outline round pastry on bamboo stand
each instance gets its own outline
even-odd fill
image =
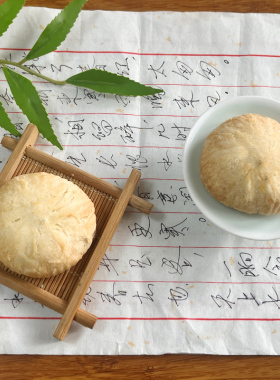
[[[12,271],[32,277],[41,278],[53,276],[68,270],[79,261],[91,245],[96,229],[96,218],[94,204],[82,190],[72,182],[55,175],[47,173],[34,173],[17,176],[6,182],[0,189],[0,261]]]

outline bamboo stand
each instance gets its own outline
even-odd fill
[[[96,211],[97,225],[96,237],[88,251],[76,265],[68,271],[53,277],[40,279],[23,276],[11,271],[0,262],[0,283],[58,312],[63,315],[53,336],[63,341],[73,320],[86,327],[93,328],[97,320],[97,317],[79,308],[117,227],[128,204],[142,212],[149,214],[154,205],[134,195],[133,192],[140,178],[140,171],[133,169],[123,190],[75,167],[38,150],[33,147],[38,137],[38,130],[35,125],[29,124],[19,141],[9,137],[4,137],[1,142],[3,146],[14,151],[0,174],[0,186],[10,179],[18,175],[37,172],[46,172],[58,175],[71,181],[80,187],[94,203]]]

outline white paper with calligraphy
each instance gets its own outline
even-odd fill
[[[152,201],[155,207],[149,217],[128,207],[81,307],[100,317],[94,329],[90,330],[74,322],[64,342],[57,341],[52,335],[59,321],[60,315],[24,296],[0,285],[0,353],[35,354],[152,354],[175,353],[244,354],[280,354],[280,241],[258,242],[237,238],[213,226],[199,211],[193,202],[184,183],[181,166],[182,150],[186,136],[200,114],[218,102],[240,95],[260,95],[276,99],[280,99],[280,80],[279,15],[188,13],[155,13],[87,12],[83,11],[73,29],[58,51],[28,63],[47,76],[63,79],[90,68],[105,69],[163,89],[165,94],[141,98],[131,98],[100,94],[93,91],[69,86],[59,87],[32,78],[46,107],[55,130],[64,148],[62,153],[40,138],[37,148],[123,188],[132,167],[140,168],[142,175],[137,191],[138,196]],[[26,7],[20,14],[18,20],[1,39],[1,56],[18,62],[33,44],[41,31],[58,11]],[[1,72],[0,97],[12,120],[20,130],[27,125],[27,120],[16,106]],[[0,148],[1,170],[10,154],[8,150]]]

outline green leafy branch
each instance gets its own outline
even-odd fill
[[[122,76],[105,71],[96,69],[87,70],[61,81],[52,79],[25,66],[24,63],[47,54],[57,49],[67,36],[75,22],[82,8],[87,0],[74,0],[49,23],[41,34],[32,48],[26,56],[20,62],[16,62],[0,59],[0,63],[3,67],[3,71],[12,94],[16,103],[27,117],[29,121],[37,126],[40,132],[47,140],[60,149],[63,149],[54,132],[47,113],[39,95],[35,87],[29,79],[8,68],[8,66],[12,66],[56,85],[62,86],[68,84],[80,87],[92,89],[98,92],[122,95],[125,96],[141,96],[154,95],[163,91],[146,86]],[[9,27],[18,14],[26,0],[6,0],[0,7],[0,38]],[[0,103],[0,126],[12,134],[20,137],[20,134],[10,119],[1,102]]]

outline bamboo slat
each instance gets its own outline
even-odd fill
[[[38,130],[35,125],[30,123],[27,127],[19,141],[17,143],[13,152],[9,158],[0,175],[0,187],[9,179],[11,179],[25,151],[28,146],[30,147],[34,145],[38,137]]]
[[[48,307],[61,314],[63,314],[67,306],[67,302],[53,295],[48,292],[33,285],[22,279],[14,277],[1,268],[0,271],[0,282],[1,284],[10,288]],[[88,312],[78,308],[74,318],[76,321],[84,326],[92,329],[98,318]]]
[[[77,309],[81,303],[88,288],[99,266],[105,252],[121,219],[122,216],[132,194],[139,180],[141,174],[137,169],[133,169],[127,182],[119,199],[117,204],[114,209],[99,241],[96,247],[95,252],[92,256],[82,277],[77,286],[77,287],[70,300],[66,310],[54,334],[55,338],[62,340],[65,338]]]

